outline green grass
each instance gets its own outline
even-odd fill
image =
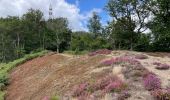
[[[5,92],[1,91],[0,92],[0,100],[4,100]]]
[[[25,55],[24,57],[13,61],[8,63],[1,63],[0,66],[0,100],[4,100],[4,98],[5,92],[3,91],[5,86],[9,84],[8,82],[9,76],[8,78],[9,74],[8,76],[9,73],[8,72],[15,67],[26,62],[27,61],[32,59],[38,57],[42,56],[48,52],[49,51],[41,51],[41,52],[29,54]]]

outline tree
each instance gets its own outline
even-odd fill
[[[63,50],[61,50],[59,49],[64,49],[68,48],[69,45],[71,40],[71,32],[68,27],[68,22],[66,18],[58,18],[50,20],[48,22],[48,28],[52,31],[54,38],[54,42],[52,43],[55,48],[56,46],[56,50],[58,53]],[[62,44],[65,45],[65,46],[61,48]]]
[[[126,31],[126,34],[130,34],[131,37],[130,38],[128,37],[130,41],[130,48],[132,51],[135,42],[133,41],[134,37],[133,37],[134,35],[133,34],[137,33],[139,34],[146,30],[147,29],[143,29],[146,28],[146,24],[145,22],[146,18],[148,18],[150,13],[146,8],[148,4],[148,0],[109,0],[109,2],[107,4],[106,9],[113,18],[114,21],[120,21],[117,23],[125,24],[121,26],[126,26],[126,29],[123,31]]]
[[[88,26],[89,30],[93,35],[94,33],[94,36],[95,38],[99,36],[100,36],[101,32],[101,27],[100,18],[95,11],[94,13],[93,11],[93,14],[91,18],[90,17],[89,22],[87,26]]]
[[[151,30],[153,34],[153,47],[155,51],[170,51],[170,1],[168,0],[150,0],[150,7],[148,8],[152,13],[154,17],[152,21],[149,23],[149,27]]]
[[[22,24],[24,32],[24,46],[27,53],[29,53],[29,52],[37,49],[41,47],[42,35],[40,32],[41,22],[43,18],[43,13],[39,10],[29,9],[29,11],[25,14],[22,16]]]

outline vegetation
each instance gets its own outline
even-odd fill
[[[0,64],[1,66],[0,65],[0,100],[4,100],[2,99],[1,98],[3,98],[3,97],[5,93],[2,91],[6,88],[4,87],[9,84],[8,79],[8,72],[13,68],[25,62],[34,58],[42,56],[46,53],[48,52],[46,51],[40,51],[42,52],[33,53],[26,55],[22,58],[18,59],[8,63],[4,63]]]
[[[63,52],[73,54],[83,54],[92,51],[88,56],[94,56],[100,54],[111,54],[112,50],[120,50],[125,49],[125,50],[148,51],[152,51],[169,52],[170,50],[170,0],[108,0],[105,9],[109,14],[112,19],[106,26],[101,25],[100,16],[95,12],[93,12],[92,16],[89,20],[87,26],[89,30],[88,32],[79,31],[75,32],[69,29],[69,24],[67,18],[56,18],[45,20],[43,14],[40,10],[36,9],[29,9],[27,13],[23,14],[21,17],[15,16],[9,16],[5,18],[0,18],[0,100],[3,99],[5,87],[9,84],[8,79],[8,72],[13,68],[27,61],[36,57],[44,55],[47,51],[44,50],[52,50],[58,52]],[[124,91],[126,89],[126,85],[123,81],[118,79],[114,77],[105,77],[107,78],[98,81],[92,85],[86,84],[80,84],[73,92],[73,96],[77,97],[84,98],[90,94],[88,93],[93,93],[97,90],[101,90],[102,93],[113,92],[122,92],[123,97],[129,94]],[[151,91],[153,96],[158,99],[170,98],[169,94],[169,90],[163,90],[161,87],[161,83],[159,78],[155,74],[149,73],[143,77],[144,86],[145,86],[147,90]],[[110,66],[114,64],[126,63],[137,66],[142,64],[137,60],[148,59],[148,56],[140,54],[142,55],[128,56],[122,57],[112,58],[101,63],[103,64],[101,65]],[[162,70],[166,70],[170,69],[170,65],[155,62],[154,64],[156,69]],[[57,100],[59,97],[53,97],[52,100]],[[141,73],[136,73],[139,77]],[[149,32],[146,30],[150,30]]]
[[[169,10],[170,2],[169,0],[123,0],[109,0],[105,7],[107,12],[109,13],[112,20],[108,22],[108,25],[102,26],[99,15],[95,11],[93,14],[88,23],[89,32],[73,32],[68,26],[68,20],[65,18],[56,18],[45,20],[43,13],[39,10],[29,9],[27,13],[20,17],[14,16],[9,16],[5,18],[0,18],[0,62],[8,62],[20,58],[29,53],[38,49],[44,50],[45,49],[61,52],[66,50],[79,51],[93,51],[99,49],[121,49],[143,51],[170,51],[170,14]],[[146,30],[152,31],[146,33]]]

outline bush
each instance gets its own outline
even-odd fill
[[[86,83],[75,86],[73,90],[71,91],[73,91],[72,96],[74,97],[78,97],[78,100],[88,100],[87,98],[91,97],[89,96],[93,94],[93,97],[95,94],[95,97],[99,96],[103,96],[107,93],[115,92],[119,92],[124,91],[127,87],[127,85],[121,80],[117,77],[109,75],[110,76],[107,76],[98,80],[94,83],[92,84],[88,84]],[[100,93],[98,93],[96,95],[96,91]]]
[[[157,62],[155,62],[152,64],[157,66],[155,68],[159,70],[168,70],[170,67],[170,65],[166,64],[164,64]]]
[[[131,94],[127,91],[122,91],[118,97],[118,100],[125,100],[130,97],[131,97]]]
[[[154,62],[153,65],[161,66],[160,65],[162,64],[158,62]]]
[[[52,100],[60,100],[58,96],[53,96],[49,99]]]
[[[106,55],[111,54],[112,51],[110,50],[104,49],[100,49],[102,50],[99,50],[89,53],[89,56],[94,56],[99,54],[103,54]]]
[[[170,92],[166,91],[168,90],[157,89],[153,91],[152,90],[151,94],[154,98],[156,100],[170,100]]]
[[[113,64],[127,63],[134,65],[138,65],[141,63],[139,61],[131,57],[125,57],[127,56],[123,57],[112,58],[108,60],[103,61],[102,64],[106,66],[109,66]]]
[[[0,84],[3,83],[1,84],[8,85],[9,81],[8,83],[8,76],[6,75],[0,75]]]
[[[170,66],[166,64],[162,64],[160,65],[155,67],[156,69],[161,70],[168,70],[170,67]]]
[[[159,78],[158,79],[156,75],[152,73],[149,73],[146,75],[145,76],[143,79],[144,85],[147,90],[152,91],[150,90],[160,89],[161,87],[161,82]]]
[[[72,95],[74,97],[78,97],[82,95],[85,95],[86,93],[87,88],[88,90],[88,84],[86,83],[82,84],[81,84],[74,87]]]
[[[135,59],[148,59],[148,56],[141,54],[137,55],[135,55]]]
[[[125,89],[126,87],[126,85],[120,80],[115,80],[114,82],[110,82],[108,85],[108,86],[105,87],[105,91],[110,93],[111,92],[119,92]]]
[[[92,87],[94,91],[100,90],[104,90],[107,85],[109,85],[110,82],[114,80],[115,80],[116,77],[112,76],[107,76],[105,77],[100,79],[96,81],[96,82]]]

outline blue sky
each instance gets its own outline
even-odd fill
[[[74,31],[88,31],[87,27],[87,23],[92,14],[93,11],[97,11],[100,16],[102,25],[106,25],[107,22],[110,18],[104,8],[108,0],[12,0],[12,3],[11,0],[0,0],[0,17],[7,17],[8,15],[13,16],[20,16],[20,17],[27,12],[29,8],[37,9],[41,10],[44,14],[44,18],[47,19],[49,18],[49,5],[52,4],[53,10],[53,17],[57,18],[58,17],[64,17],[68,19],[69,23],[69,27]]]
[[[82,14],[90,11],[94,9],[99,9],[102,11],[97,14],[99,14],[101,18],[101,22],[104,24],[106,24],[109,19],[108,13],[104,10],[105,7],[108,1],[109,0],[66,0],[67,2],[73,4],[77,4],[78,2],[78,8],[80,9],[80,13],[82,13]]]

